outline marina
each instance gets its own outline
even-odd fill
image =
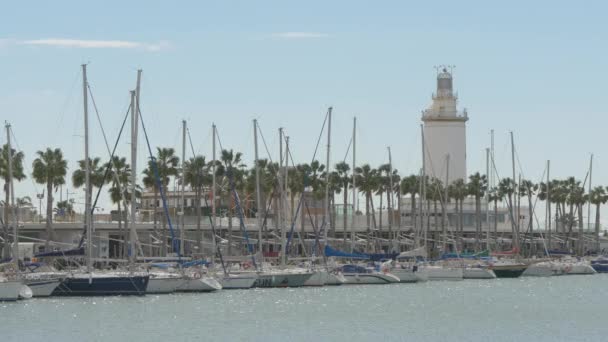
[[[608,172],[606,147],[605,68],[608,2],[591,0],[583,4],[517,1],[507,3],[311,1],[304,2],[248,1],[112,2],[98,3],[5,3],[0,39],[0,342],[135,341],[384,341],[551,342],[608,341]]]

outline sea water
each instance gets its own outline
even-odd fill
[[[347,285],[335,287],[280,289],[227,290],[214,293],[155,295],[140,297],[70,298],[34,299],[12,303],[0,303],[0,341],[164,341],[446,341],[608,341],[608,275],[482,280],[468,280],[456,282],[430,282],[414,284],[374,285]]]

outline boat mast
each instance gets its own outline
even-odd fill
[[[391,156],[391,148],[392,147],[388,146],[388,169],[389,174],[388,178],[389,182],[388,187],[389,185],[389,197],[390,199],[387,204],[388,210],[387,208],[388,216],[388,234],[391,241],[393,240],[393,159]]]
[[[450,158],[450,154],[446,154],[446,174],[444,192],[444,199],[442,204],[443,212],[443,216],[444,224],[442,229],[443,241],[443,252],[446,253],[447,242],[448,238],[447,237],[447,227],[448,223],[447,216],[447,203],[449,183],[449,174]]]
[[[591,154],[590,159],[589,172],[589,176],[588,195],[590,199],[592,188],[592,184],[593,162],[593,154]],[[587,209],[587,228],[588,230],[590,226],[591,210],[591,202],[587,201],[588,206]],[[579,239],[581,242],[581,255],[583,255],[584,251],[584,241],[583,236],[580,236]]]
[[[216,157],[216,125],[212,123],[212,160],[213,158],[212,167],[212,218],[213,226],[215,227],[217,226],[216,219],[216,162],[217,164]],[[212,252],[211,254],[213,262],[215,256],[216,250],[216,238],[212,230]]]
[[[284,254],[286,250],[286,241],[285,228],[283,224],[283,180],[282,176],[283,160],[283,129],[281,126],[279,129],[279,166],[277,174],[278,184],[279,191],[277,195],[278,206],[276,219],[280,230],[281,236],[281,244],[280,242],[281,249],[280,262],[281,266],[285,266]]]
[[[389,234],[389,240],[393,243],[392,221],[393,212],[392,208],[393,198],[393,176],[392,159],[390,146],[387,147],[388,152],[389,162],[389,194],[390,200],[388,204],[387,202],[388,210],[388,214]]]
[[[13,227],[13,257],[17,272],[19,269],[19,250],[18,243],[19,245],[18,232],[18,223],[16,218],[15,205],[14,193],[13,174],[13,167],[12,163],[13,155],[11,144],[10,132],[11,128],[10,124],[6,122],[7,143],[8,161],[8,173],[9,183],[10,203],[12,219]],[[9,205],[7,202],[5,205]]]
[[[547,231],[548,239],[548,245],[547,250],[550,251],[551,249],[552,237],[551,226],[552,222],[551,211],[551,202],[550,179],[550,160],[547,160],[547,174],[546,179],[547,185],[546,183],[547,190],[546,188],[547,193],[546,200],[547,205],[546,208],[546,224],[548,228],[548,233]]]
[[[86,256],[87,272],[92,272],[92,255],[93,243],[92,230],[91,207],[91,194],[90,171],[89,149],[88,105],[86,64],[82,64],[83,87],[84,131],[84,147],[85,179],[85,211],[84,216],[87,238],[88,238]]]
[[[515,151],[513,133],[511,130],[510,134],[511,142],[512,166],[512,173],[513,179],[512,177],[513,195],[513,203],[511,203],[511,216],[513,220],[514,228],[514,234],[513,239],[514,243],[514,247],[519,250],[519,215],[516,219],[515,214],[515,210],[514,206],[518,195],[517,192],[516,174],[515,169]]]
[[[282,253],[282,264],[285,265],[287,260],[287,242],[286,233],[287,227],[291,225],[291,221],[288,217],[287,203],[288,175],[289,164],[288,160],[289,156],[289,137],[284,135],[285,141],[285,149],[284,170],[285,174],[282,194],[282,201],[284,204],[283,222],[287,222],[283,224],[283,238],[285,242],[282,244],[283,248]]]
[[[136,193],[137,157],[137,120],[136,97],[136,91],[130,91],[131,99],[131,168],[132,166],[131,175],[131,182],[130,186],[131,190],[130,217],[129,216],[130,224],[129,223],[130,231],[130,239],[129,237],[130,247],[129,260],[131,267],[135,262],[134,236],[136,216],[135,218],[136,208]]]
[[[326,160],[326,178],[325,201],[325,213],[324,217],[325,225],[323,232],[324,244],[327,246],[328,230],[331,226],[330,219],[330,204],[329,200],[330,174],[330,168],[331,170],[330,161],[330,156],[331,134],[332,108],[333,107],[328,107],[328,126],[327,137]]]
[[[134,265],[136,258],[136,243],[137,237],[135,225],[136,223],[137,198],[136,193],[137,185],[136,187],[137,179],[137,155],[138,133],[139,105],[141,77],[142,70],[138,68],[137,75],[137,80],[135,92],[131,92],[131,127],[131,181],[130,226],[130,250],[129,260],[131,265]]]
[[[258,147],[258,132],[257,119],[253,119],[254,137],[254,143],[255,159],[254,163],[255,167],[256,187],[256,211],[258,230],[258,252],[262,256],[264,255],[262,250],[263,246],[262,239],[262,210],[266,206],[261,202],[260,183],[260,177]]]
[[[353,123],[352,144],[353,150],[352,173],[352,210],[351,217],[352,215],[350,236],[351,240],[351,245],[350,252],[352,253],[354,249],[355,241],[355,227],[357,204],[357,198],[356,175],[355,169],[356,167],[356,116],[353,119]]]
[[[180,240],[180,244],[179,251],[182,256],[184,252],[185,226],[185,171],[185,161],[186,139],[186,134],[187,124],[185,120],[182,120],[182,150],[181,173],[181,201],[180,206],[181,210],[180,217],[181,215]]]
[[[485,207],[486,215],[486,223],[487,227],[486,236],[486,250],[490,251],[490,236],[489,203],[489,195],[490,187],[488,186],[485,193],[485,199],[486,209]],[[489,185],[490,171],[490,149],[486,147],[486,180]]]
[[[426,200],[426,174],[425,149],[426,151],[425,143],[424,128],[422,124],[419,126],[421,127],[422,153],[422,163],[421,186],[421,196],[420,202],[421,206],[420,210],[421,214],[421,228],[423,231],[423,237],[425,249],[426,249],[427,239],[427,235],[428,225],[425,229],[424,224],[424,216],[426,215],[425,208],[424,210],[425,205],[424,201]]]

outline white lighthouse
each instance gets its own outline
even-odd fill
[[[424,158],[426,175],[432,178],[437,178],[445,182],[447,172],[449,184],[458,179],[467,180],[466,161],[466,123],[468,119],[466,109],[462,112],[457,111],[457,94],[453,92],[453,80],[451,71],[446,67],[441,67],[437,74],[437,89],[432,98],[432,105],[422,113],[422,120],[424,124],[424,135],[425,149]]]

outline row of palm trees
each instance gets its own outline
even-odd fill
[[[534,227],[533,212],[536,199],[549,202],[553,205],[557,231],[566,232],[570,237],[577,223],[581,234],[583,229],[583,206],[588,202],[596,207],[596,232],[599,236],[600,208],[608,199],[608,189],[597,186],[588,194],[581,182],[572,177],[538,184],[528,180],[521,180],[518,185],[510,178],[501,179],[497,186],[489,188],[486,176],[475,172],[467,181],[459,179],[446,186],[439,179],[426,177],[426,211],[435,214],[426,216],[428,228],[432,215],[437,228],[440,224],[444,230],[448,223],[444,219],[448,204],[453,206],[457,218],[454,224],[456,232],[463,232],[463,203],[467,197],[475,200],[475,224],[478,241],[481,233],[482,219],[482,200],[487,197],[497,211],[498,202],[505,201],[511,216],[514,236],[522,231],[531,233]],[[198,155],[184,162],[184,182],[194,192],[197,221],[197,245],[201,246],[203,238],[201,226],[203,201],[212,181],[213,168],[216,173],[219,207],[227,208],[229,249],[232,245],[233,218],[236,214],[234,198],[230,193],[233,187],[239,195],[245,215],[252,215],[258,211],[265,217],[277,211],[281,183],[278,176],[282,172],[278,163],[263,159],[249,169],[245,164],[242,153],[228,149],[222,151],[219,159],[215,164]],[[413,231],[419,231],[426,222],[417,219],[422,179],[419,175],[402,176],[387,163],[375,168],[365,164],[353,169],[357,189],[364,201],[367,228],[381,233],[384,226],[382,210],[390,210],[387,223],[389,235],[393,233],[396,217],[401,217],[401,197],[410,195],[411,200],[410,215]],[[348,192],[352,190],[353,170],[347,162],[337,163],[329,173],[325,165],[316,160],[309,163],[287,166],[289,198],[292,218],[297,205],[296,198],[305,191],[310,192],[314,207],[325,207],[324,199],[326,184],[329,184],[330,193],[329,234],[335,236],[336,220],[336,195],[342,195],[343,225],[345,238],[347,228]],[[108,163],[102,163],[100,158],[91,158],[91,195],[108,183],[108,195],[119,211],[119,228],[123,229],[123,210],[130,203],[131,169],[125,158],[116,156]],[[60,148],[37,151],[32,167],[32,179],[47,188],[46,225],[48,240],[54,240],[54,233],[52,228],[54,193],[59,186],[65,184],[68,166]],[[159,202],[160,186],[167,188],[173,178],[181,177],[180,162],[173,148],[160,148],[156,149],[155,164],[150,160],[143,174],[143,186],[154,191],[154,205]],[[13,179],[18,182],[26,178],[23,152],[13,151]],[[155,209],[153,214],[155,234],[163,241],[167,241],[166,231],[167,217]],[[9,149],[4,145],[1,152],[0,175],[4,180],[5,203],[9,203],[7,162]],[[72,174],[72,185],[78,189],[84,185],[86,163],[82,159]],[[527,202],[529,222],[522,228],[517,217],[521,201],[524,197]],[[260,170],[261,204],[254,200],[256,167]],[[69,213],[74,212],[71,203],[57,203],[57,208]],[[9,206],[4,205],[4,219],[9,215]],[[161,243],[161,254],[166,255],[166,245]],[[5,237],[9,233],[6,221],[3,226]],[[159,233],[157,225],[161,220],[164,228]],[[496,230],[498,216],[494,213],[494,226]],[[306,215],[300,215],[303,228]],[[141,196],[141,189],[138,185],[136,195]],[[274,220],[276,229],[279,223]],[[379,203],[377,210],[374,203]]]

